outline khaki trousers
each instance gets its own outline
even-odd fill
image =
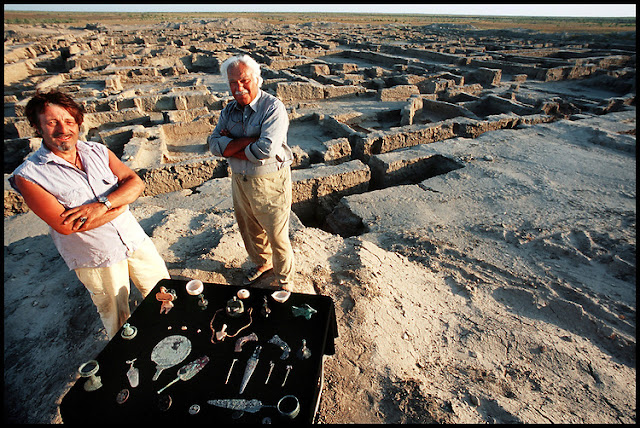
[[[129,298],[130,290],[130,278],[145,298],[161,279],[170,279],[169,273],[164,262],[150,238],[146,239],[142,245],[128,258],[114,265],[101,268],[79,268],[75,269],[76,274],[89,292],[107,332],[109,339],[113,338],[118,331],[130,316]]]
[[[294,257],[289,235],[289,226],[292,198],[291,168],[287,166],[276,172],[260,176],[249,176],[241,174],[232,174],[232,192],[235,215],[245,247],[252,262],[258,267],[272,263],[275,276],[281,287],[289,287],[293,286],[294,266]]]

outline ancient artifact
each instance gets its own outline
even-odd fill
[[[162,303],[160,310],[160,313],[168,313],[174,306],[173,301],[177,300],[177,295],[175,290],[167,290],[164,286],[160,286],[160,290],[156,295],[156,299]]]
[[[254,332],[249,335],[241,337],[237,340],[235,345],[234,352],[240,352],[242,351],[242,347],[246,342],[251,341],[258,341],[258,337],[255,332]]]
[[[199,280],[196,279],[188,281],[185,287],[188,294],[196,296],[202,293],[204,288],[204,284]]]
[[[235,364],[235,363],[239,360],[234,358],[228,372],[225,382],[225,384],[228,384],[229,379],[232,371]]]
[[[275,407],[279,412],[281,414],[290,418],[295,418],[299,413],[300,408],[299,401],[294,395],[288,395],[281,398],[275,406],[271,405],[264,405],[260,400],[254,399],[249,400],[243,399],[222,399],[208,400],[207,403],[214,406],[220,407],[243,412],[255,413],[259,411],[263,408],[271,408]]]
[[[102,385],[100,376],[95,376],[99,369],[99,363],[95,360],[89,360],[81,365],[78,370],[81,377],[88,378],[83,387],[85,391],[93,391],[99,389]]]
[[[172,404],[172,400],[171,396],[167,394],[163,394],[158,397],[157,404],[158,408],[162,411],[166,411],[170,408]]]
[[[204,297],[203,291],[204,289],[204,284],[199,280],[195,279],[188,282],[185,287],[188,294],[195,296],[199,298],[198,304],[201,310],[205,310],[207,308],[208,302]]]
[[[226,328],[227,330],[227,325],[225,324],[224,323],[220,330],[215,333],[216,340],[219,341],[225,340],[223,339],[227,337]]]
[[[118,393],[116,397],[116,401],[118,404],[122,404],[128,400],[130,394],[129,390],[125,388],[126,389],[123,389]]]
[[[271,312],[271,310],[268,306],[267,296],[263,296],[263,302],[261,310],[261,313],[263,317],[268,318]]]
[[[283,290],[278,290],[271,294],[272,298],[277,302],[279,303],[283,303],[289,298],[291,294],[289,291]]]
[[[287,370],[283,381],[281,386],[284,387],[285,384],[287,380],[289,374],[292,368],[292,365],[287,365],[286,367],[286,371]]]
[[[299,350],[297,354],[298,358],[302,359],[303,360],[308,359],[311,355],[311,351],[307,348],[305,339],[303,339],[302,342],[302,346],[300,350]]]
[[[242,399],[217,399],[213,400],[208,400],[207,403],[214,406],[235,410],[244,411],[251,413],[255,413],[264,407],[274,407],[272,406],[263,406],[261,401],[254,399],[250,400]]]
[[[248,298],[250,295],[250,294],[249,290],[245,289],[242,289],[237,292],[237,296],[238,298],[243,300]]]
[[[209,357],[205,355],[182,367],[178,371],[178,376],[172,381],[164,387],[156,392],[159,394],[179,380],[186,381],[190,379],[203,369],[209,361]]]
[[[163,370],[174,366],[180,363],[188,356],[191,351],[191,343],[189,339],[180,335],[173,335],[162,340],[152,349],[151,360],[157,364],[156,372],[153,377],[153,381],[157,380],[160,374]]]
[[[231,334],[226,332],[227,324],[223,324],[220,330],[216,332],[213,326],[215,320],[217,315],[221,312],[226,310],[228,308],[221,308],[216,311],[210,322],[210,328],[212,332],[211,343],[214,343],[222,341],[228,337],[233,337],[237,336],[240,332],[249,327],[252,323],[252,316],[251,316],[253,308],[249,308],[246,312],[249,316],[249,322],[245,325],[238,329],[235,333]]]
[[[131,326],[128,322],[123,325],[123,329],[121,333],[121,337],[125,339],[130,340],[134,338],[136,336],[137,332],[137,328],[133,326]]]
[[[288,395],[281,398],[278,402],[276,407],[279,412],[283,415],[288,417],[292,419],[296,417],[299,413],[300,409],[299,400],[293,395]]]
[[[233,298],[228,301],[226,307],[226,312],[229,316],[236,317],[240,316],[244,311],[244,306],[241,300],[238,300],[237,296],[233,296]]]
[[[261,346],[257,346],[252,355],[249,359],[247,363],[241,384],[239,392],[241,394],[243,393],[257,365],[259,360],[259,355],[261,350]]]
[[[125,362],[130,365],[130,367],[126,374],[127,377],[132,388],[133,387],[137,387],[139,383],[139,370],[133,366],[133,362],[134,363],[136,359],[132,359],[134,360],[129,360]]]
[[[281,339],[278,335],[274,335],[267,343],[274,344],[280,347],[283,352],[281,356],[280,355],[280,359],[284,360],[288,357],[291,350],[291,349],[288,344]]]
[[[309,320],[313,314],[317,313],[317,310],[316,310],[307,304],[304,304],[302,307],[292,306],[292,312],[294,316],[294,317],[301,316]]]
[[[275,364],[273,363],[275,362],[271,361],[269,362],[270,368],[267,377],[265,381],[265,385],[267,384],[269,380]]]

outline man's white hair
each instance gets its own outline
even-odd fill
[[[228,82],[228,76],[227,72],[230,67],[236,67],[240,63],[247,65],[252,71],[253,76],[257,79],[258,87],[262,87],[263,79],[261,76],[261,72],[259,63],[249,56],[245,54],[231,57],[227,59],[222,63],[221,68],[221,73],[225,78]]]

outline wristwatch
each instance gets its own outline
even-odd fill
[[[104,205],[109,209],[113,208],[112,207],[112,205],[106,196],[101,196],[97,198],[100,203],[106,204]]]

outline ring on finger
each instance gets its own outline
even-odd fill
[[[82,217],[78,220],[80,220],[80,224],[82,225],[87,221],[87,217]]]

